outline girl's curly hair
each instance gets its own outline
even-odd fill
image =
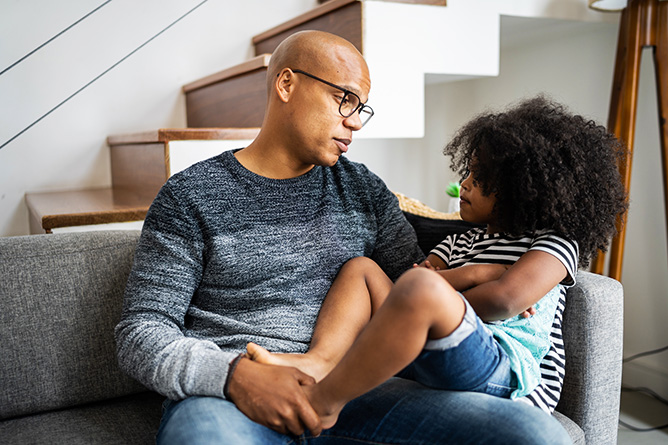
[[[451,169],[464,177],[474,162],[474,178],[485,195],[495,194],[497,200],[494,209],[497,224],[504,231],[512,235],[520,235],[548,229],[579,244],[581,266],[587,266],[597,249],[606,250],[609,239],[616,233],[616,220],[628,209],[627,198],[618,169],[618,162],[624,162],[626,152],[623,144],[603,127],[588,119],[571,113],[563,106],[541,95],[524,101],[504,112],[481,114],[460,129],[444,150],[444,154],[451,157]]]

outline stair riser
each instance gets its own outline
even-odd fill
[[[293,22],[288,22],[287,27],[281,26],[267,32],[253,39],[254,46],[256,55],[267,53],[272,53],[275,49],[284,39],[298,31],[311,30],[326,31],[341,36],[356,46],[359,51],[363,53],[362,28],[362,2],[355,1],[334,10],[326,12],[324,15],[316,16],[305,21],[297,20]]]
[[[169,176],[167,148],[165,143],[156,143],[154,144],[137,144],[115,145],[110,148],[110,152],[112,179],[112,187],[116,189],[135,190],[140,190],[144,193],[155,196]]]
[[[266,66],[228,79],[226,79],[186,93],[187,123],[189,127],[260,127],[263,120],[267,97],[266,86]]]

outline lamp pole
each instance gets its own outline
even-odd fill
[[[608,122],[608,129],[626,144],[628,150],[625,162],[620,163],[620,172],[627,194],[630,189],[631,172],[636,118],[639,78],[642,48],[652,47],[657,87],[660,139],[667,227],[668,229],[668,133],[666,129],[666,121],[668,110],[668,0],[629,0],[627,5],[622,11],[618,40]],[[623,256],[626,226],[626,213],[617,223],[618,232],[612,241],[610,249],[610,262],[608,276],[621,281]],[[605,263],[605,255],[600,251],[592,266],[592,272],[603,274]]]

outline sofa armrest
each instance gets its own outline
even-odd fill
[[[568,291],[563,321],[563,333],[566,352],[566,371],[562,393],[557,410],[571,419],[584,430],[587,445],[616,443],[619,414],[622,369],[623,315],[623,288],[619,282],[610,278],[588,272],[580,271],[577,276],[577,284]]]

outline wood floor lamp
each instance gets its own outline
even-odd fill
[[[627,161],[620,166],[620,171],[627,193],[630,189],[630,185],[641,57],[643,48],[652,47],[657,87],[661,153],[667,228],[668,226],[668,136],[666,120],[668,111],[668,0],[601,0],[588,0],[592,9],[609,10],[616,7],[622,8],[608,122],[608,129],[627,144],[628,150]],[[608,276],[621,280],[626,224],[626,214],[618,223],[618,233],[613,239],[609,250],[610,260]],[[600,251],[592,266],[592,272],[604,274],[605,255]]]

